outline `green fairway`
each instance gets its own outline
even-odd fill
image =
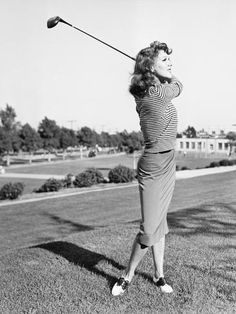
[[[144,259],[138,269],[137,274],[127,294],[122,297],[115,298],[110,295],[110,288],[127,263],[133,239],[138,229],[138,222],[140,217],[138,191],[136,187],[97,192],[59,199],[41,201],[34,203],[0,207],[0,218],[1,253],[0,262],[0,310],[4,313],[153,313],[234,313],[236,300],[235,291],[235,222],[236,200],[235,191],[236,181],[235,172],[227,173],[177,181],[174,195],[168,216],[170,233],[167,237],[165,270],[166,276],[173,285],[175,293],[169,296],[161,294],[151,281],[153,269],[150,252]]]

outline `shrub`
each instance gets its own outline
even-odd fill
[[[176,171],[179,171],[180,170],[180,166],[178,165],[176,165]]]
[[[92,150],[90,152],[89,150],[88,156],[89,158],[96,157],[96,151]]]
[[[23,192],[24,188],[24,184],[20,182],[15,182],[17,183],[8,183],[4,185],[3,186],[0,191],[0,199],[2,200],[9,199],[14,200],[12,199],[17,199]]]
[[[191,170],[191,169],[185,166],[184,166],[180,169],[183,170]]]
[[[36,193],[48,192],[52,192],[57,191],[63,188],[63,184],[62,180],[58,180],[54,178],[52,178],[48,179],[38,190],[35,190]]]
[[[229,166],[229,160],[227,159],[222,159],[224,160],[220,160],[219,163],[220,166]]]
[[[74,185],[77,187],[87,187],[91,186],[95,184],[103,183],[104,182],[104,178],[102,174],[98,169],[94,168],[88,168],[83,172],[79,174],[75,177]]]
[[[102,173],[98,169],[91,167],[93,168],[89,168],[85,170],[85,172],[90,174],[93,179],[95,184],[103,183],[104,182],[104,178]]]
[[[115,183],[119,183],[132,182],[135,178],[135,171],[127,167],[120,165],[118,165],[118,166],[110,170],[108,174],[109,181]]]
[[[211,167],[215,168],[213,167],[219,167],[220,166],[219,162],[214,161],[212,162],[211,162],[209,166],[205,167],[208,168],[213,168]]]

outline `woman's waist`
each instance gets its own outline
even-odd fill
[[[159,140],[152,142],[146,142],[145,144],[144,151],[148,152],[159,153],[165,153],[175,149],[176,141],[176,139],[170,139],[166,140]]]

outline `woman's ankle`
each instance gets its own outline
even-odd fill
[[[154,275],[155,279],[164,278],[164,273],[160,272],[159,274],[159,272],[155,272]]]
[[[126,281],[127,279],[130,283],[134,275],[134,272],[126,272],[124,276],[123,276]]]

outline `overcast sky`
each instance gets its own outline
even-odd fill
[[[61,23],[53,29],[47,29],[46,24],[48,18],[58,15],[67,21],[135,57],[139,50],[147,46],[154,40],[165,42],[172,48],[173,73],[184,83],[184,89],[182,95],[173,101],[178,110],[179,124],[178,130],[183,131],[189,124],[198,129],[236,129],[231,125],[236,123],[235,76],[236,70],[236,0],[85,0],[0,0],[0,16],[1,20],[0,37],[0,108],[4,108],[7,102],[16,110],[17,120],[23,124],[27,122],[36,129],[39,123],[45,116],[56,121],[58,125],[76,129],[86,125],[99,131],[139,130],[139,122],[133,99],[128,90],[130,79],[134,64],[132,60],[122,55],[75,30]]]

